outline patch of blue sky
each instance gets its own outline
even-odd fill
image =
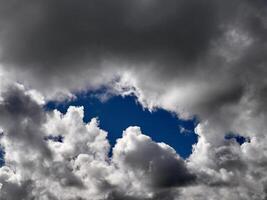
[[[83,106],[85,111],[84,116],[84,122],[89,122],[94,117],[98,117],[100,124],[100,128],[108,132],[108,139],[111,145],[114,146],[117,139],[121,137],[123,131],[130,126],[139,126],[144,134],[149,135],[155,142],[163,142],[174,148],[181,157],[186,158],[192,153],[192,145],[197,142],[197,136],[194,131],[195,126],[197,125],[197,119],[187,120],[181,120],[174,114],[162,109],[158,109],[152,112],[145,109],[138,103],[135,96],[114,96],[103,102],[98,97],[106,91],[100,90],[98,91],[77,94],[75,99],[71,101],[61,102],[48,102],[45,106],[45,110],[50,110],[57,109],[65,114],[69,106]]]
[[[225,139],[228,140],[232,140],[236,141],[239,145],[241,145],[246,142],[250,143],[248,142],[250,142],[250,138],[249,137],[245,137],[241,135],[234,133],[229,133],[225,135]]]
[[[4,165],[5,164],[4,155],[4,151],[0,146],[0,167]]]

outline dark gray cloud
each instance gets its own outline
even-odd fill
[[[1,114],[0,119],[0,125],[3,129],[4,133],[8,137],[14,142],[16,142],[23,146],[24,146],[26,153],[28,148],[34,148],[38,151],[43,154],[44,158],[51,158],[52,155],[46,144],[43,139],[44,135],[41,130],[41,125],[45,122],[46,118],[45,114],[43,112],[41,105],[31,99],[30,95],[25,94],[23,89],[16,86],[10,85],[2,94],[2,101],[0,105],[0,110]]]
[[[16,63],[21,67],[25,66],[37,68],[42,66],[46,72],[51,70],[56,71],[63,68],[68,69],[65,65],[76,64],[78,59],[84,59],[88,55],[92,59],[102,59],[107,56],[114,56],[119,58],[126,57],[132,61],[137,60],[153,60],[160,56],[171,58],[179,58],[188,62],[192,62],[200,56],[205,55],[210,46],[210,42],[220,36],[225,31],[225,27],[235,21],[241,22],[240,26],[248,26],[253,33],[264,37],[261,18],[254,14],[244,14],[243,18],[238,11],[252,7],[258,10],[262,10],[259,5],[260,1],[253,3],[249,1],[228,1],[224,2],[207,0],[195,1],[174,1],[166,3],[162,0],[151,1],[135,0],[128,3],[121,0],[109,1],[105,0],[97,1],[75,1],[70,0],[64,1],[45,1],[41,0],[24,3],[14,0],[9,2],[1,1],[1,38],[2,60],[11,63]]]
[[[162,0],[151,1],[141,0],[135,0],[127,3],[122,0],[109,1],[105,0],[82,1],[62,0],[56,2],[51,0],[47,1],[41,0],[24,3],[15,0],[9,2],[1,1],[0,39],[1,43],[1,61],[11,69],[15,70],[16,77],[22,82],[39,89],[67,86],[68,90],[80,86],[82,81],[77,79],[93,78],[95,74],[99,76],[101,67],[106,71],[102,73],[107,73],[107,69],[112,68],[113,72],[121,69],[113,69],[113,64],[123,66],[134,65],[143,70],[144,66],[153,63],[153,73],[158,74],[168,80],[181,75],[194,73],[199,67],[195,64],[204,58],[210,50],[212,42],[220,37],[225,32],[223,25],[228,23],[233,12],[228,13],[229,6],[233,11],[237,4],[224,6],[218,1],[207,0],[193,1],[185,1],[185,0],[166,2]],[[101,65],[105,60],[112,62],[107,64]],[[82,77],[85,72],[87,77]],[[38,77],[38,81],[33,77]]]
[[[70,0],[64,1],[44,1],[40,0],[23,3],[17,1],[1,2],[1,17],[3,60],[9,62],[27,66],[31,65],[44,66],[47,71],[52,70],[62,62],[76,62],[75,59],[81,58],[87,54],[97,58],[110,55],[113,56],[124,56],[135,59],[138,57],[148,60],[151,55],[153,60],[156,55],[168,55],[177,56],[189,61],[193,60],[202,54],[209,47],[209,43],[219,32],[217,11],[218,7],[217,2],[206,0],[196,1],[175,1],[167,3],[161,0],[151,1],[134,1],[127,3],[121,0],[108,1],[104,0],[98,1],[75,1]]]
[[[97,82],[98,86],[111,81],[115,74],[133,69],[136,77],[141,82],[147,80],[148,86],[143,83],[140,87],[147,94],[146,88],[155,93],[162,93],[159,88],[165,85],[172,87],[183,84],[196,85],[204,85],[197,89],[197,97],[187,97],[197,99],[193,103],[180,106],[191,114],[201,114],[211,113],[216,109],[222,107],[232,101],[236,103],[243,95],[248,83],[253,85],[256,81],[258,74],[266,74],[263,66],[265,62],[266,20],[265,1],[242,1],[238,0],[221,2],[216,0],[184,1],[186,0],[166,2],[162,0],[149,1],[145,0],[135,0],[127,3],[122,0],[109,1],[105,0],[82,1],[62,0],[56,1],[48,0],[28,1],[27,3],[14,0],[9,2],[1,1],[0,39],[1,43],[1,62],[17,81],[24,83],[28,86],[40,90],[49,96],[56,92],[63,92],[81,89],[86,89],[92,84]],[[252,44],[242,47],[247,41],[241,39],[246,36]],[[158,79],[162,82],[158,88],[154,89]],[[229,62],[230,57],[238,57]]]
[[[83,123],[82,108],[70,108],[66,115],[56,113],[46,116],[39,104],[32,99],[32,93],[19,87],[5,86],[3,78],[0,83],[0,122],[5,134],[0,138],[6,151],[6,160],[10,171],[0,170],[1,193],[5,199],[14,199],[13,193],[22,198],[30,198],[33,193],[41,199],[87,199],[92,197],[96,199],[166,199],[170,200],[189,199],[204,199],[208,196],[212,199],[262,199],[266,198],[266,113],[267,108],[266,99],[266,58],[267,24],[266,1],[262,0],[201,0],[197,1],[185,0],[174,1],[152,0],[135,0],[128,2],[121,0],[94,0],[90,1],[78,0],[32,0],[25,2],[14,0],[6,1],[0,0],[0,78],[4,77],[11,82],[19,82],[29,88],[37,90],[44,99],[53,97],[60,98],[58,94],[97,88],[108,83],[111,93],[126,95],[133,92],[143,106],[151,109],[159,107],[169,110],[184,118],[197,115],[200,122],[196,129],[199,139],[190,158],[184,161],[168,147],[154,142],[140,133],[131,137],[124,135],[116,145],[117,151],[111,159],[107,158],[109,147],[105,132],[99,129],[95,119],[88,126]],[[225,141],[224,137],[227,132],[236,132],[252,139],[241,145]],[[64,143],[44,140],[47,135],[64,134]]]
[[[1,189],[1,194],[0,199],[3,200],[9,199],[10,200],[15,200],[19,198],[20,199],[34,199],[33,195],[31,194],[32,188],[31,181],[27,181],[20,184],[14,183],[10,183],[8,182],[4,183]]]
[[[48,1],[43,0],[22,2],[14,0],[9,2],[1,1],[0,39],[1,43],[1,61],[15,78],[30,87],[40,90],[49,96],[57,92],[65,92],[71,90],[86,89],[97,81],[97,85],[109,82],[116,74],[133,68],[136,78],[140,81],[148,80],[149,86],[143,84],[139,87],[145,92],[147,86],[150,91],[159,79],[163,85],[200,85],[205,83],[203,87],[195,89],[201,92],[196,98],[197,103],[193,103],[184,109],[193,114],[209,113],[232,100],[236,103],[242,96],[248,82],[254,84],[265,62],[266,21],[265,2],[260,0],[252,2],[248,0],[242,1],[238,0],[221,2],[216,0],[184,1],[186,0],[166,2],[162,0],[149,1],[145,0],[135,0],[127,3],[122,0],[109,1],[105,0],[97,1],[75,1],[70,0]],[[241,39],[245,36],[252,41],[250,45],[242,47],[247,41]],[[229,57],[237,57],[236,60],[228,61]],[[157,91],[160,86],[153,92],[160,93],[163,91]],[[237,31],[231,35],[231,31]]]
[[[132,196],[128,196],[119,192],[115,191],[108,195],[107,200],[173,200],[179,196],[180,195],[176,192],[171,191],[169,190],[165,190],[167,191],[156,192],[155,196],[154,196],[150,198],[140,198]]]

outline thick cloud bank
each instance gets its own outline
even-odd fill
[[[104,199],[156,199],[160,200],[185,199],[255,199],[267,199],[266,151],[267,91],[266,72],[267,20],[266,0],[179,0],[175,1],[153,0],[134,0],[130,1],[118,0],[30,0],[26,2],[16,0],[0,1],[0,119],[1,145],[5,151],[5,165],[0,168],[0,199]],[[190,157],[185,161],[168,145],[154,142],[137,127],[129,127],[114,147],[112,158],[107,157],[110,147],[106,137],[107,133],[99,128],[96,118],[88,124],[83,124],[83,108],[70,107],[65,115],[58,112],[48,113],[43,111],[42,106],[48,99],[59,99],[73,97],[75,92],[83,90],[92,90],[103,86],[108,87],[109,91],[107,95],[122,95],[135,94],[143,106],[152,110],[158,107],[171,111],[183,118],[197,116],[200,122],[196,128],[199,139]],[[234,139],[226,140],[225,135],[229,133],[238,134],[250,139],[240,146]]]

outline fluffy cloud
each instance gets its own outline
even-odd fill
[[[166,2],[162,0],[135,0],[126,3],[122,0],[62,1],[42,0],[22,2],[16,0],[6,1],[0,0],[0,91],[0,122],[4,133],[1,137],[1,144],[5,149],[6,166],[0,169],[1,199],[12,199],[15,192],[22,199],[30,199],[34,197],[41,199],[86,199],[90,198],[103,199],[205,199],[207,195],[212,199],[266,199],[266,130],[266,39],[266,2],[262,0],[228,0],[224,1],[212,0]],[[106,138],[106,132],[99,129],[97,120],[93,119],[89,124],[84,124],[82,108],[71,107],[65,115],[57,111],[47,114],[42,109],[42,105],[50,98],[73,97],[74,93],[81,90],[94,89],[102,86],[109,87],[111,93],[122,95],[135,94],[143,106],[152,110],[160,107],[175,113],[185,119],[196,115],[200,122],[196,129],[199,139],[191,156],[185,162],[168,146],[156,143],[133,127],[127,129],[115,147],[112,158],[107,157],[110,147]],[[240,145],[233,141],[225,141],[224,135],[229,132],[234,132],[250,138],[250,142]],[[50,139],[62,136],[62,142]]]
[[[163,143],[158,144],[152,141],[149,137],[142,134],[139,127],[129,127],[124,133],[122,139],[118,140],[116,145],[113,150],[113,162],[117,165],[126,170],[136,170],[137,180],[143,179],[150,179],[152,187],[167,187],[182,186],[194,182],[195,177],[187,170],[184,162],[176,153],[172,148],[167,145]]]
[[[189,169],[186,162],[169,146],[163,143],[156,143],[147,136],[143,135],[139,127],[130,127],[124,131],[122,138],[118,140],[114,148],[112,157],[108,156],[110,148],[107,138],[107,133],[99,128],[97,119],[92,119],[87,125],[83,121],[83,107],[70,107],[65,115],[56,110],[46,114],[37,102],[20,86],[13,86],[7,92],[2,94],[1,111],[5,113],[6,118],[1,118],[1,124],[3,131],[1,142],[5,152],[5,166],[0,167],[1,199],[15,199],[19,196],[23,199],[117,199],[153,199],[168,195],[173,198],[178,192],[179,188],[194,184],[197,178]],[[7,126],[5,122],[10,114],[19,117],[19,121],[15,123],[16,128]],[[17,103],[17,109],[10,109],[10,103]],[[58,136],[62,136],[62,140],[54,139]],[[20,101],[24,103],[26,107],[21,107]],[[27,129],[27,127],[35,127],[35,130]]]
[[[142,199],[144,194],[148,194],[147,198],[156,198],[156,196],[166,192],[167,188],[181,187],[195,183],[196,176],[187,169],[186,164],[172,148],[163,143],[155,143],[147,136],[142,134],[139,127],[130,127],[125,130],[121,139],[118,139],[117,143],[113,149],[113,153],[112,162],[129,177],[132,190],[127,192],[129,196],[138,196]],[[154,194],[155,190],[157,194]]]
[[[1,112],[6,114],[1,117],[1,125],[3,132],[1,139],[1,144],[5,151],[5,165],[0,168],[1,199],[15,199],[19,197],[23,199],[94,199],[98,200],[125,199],[171,199],[175,200],[184,199],[205,199],[207,195],[205,191],[209,191],[209,196],[213,199],[264,199],[266,195],[266,154],[265,150],[266,140],[263,136],[260,140],[257,134],[248,141],[240,145],[234,140],[227,140],[219,139],[215,143],[213,138],[207,136],[212,135],[208,122],[199,124],[195,130],[200,139],[194,147],[193,153],[187,160],[183,160],[171,147],[163,143],[157,143],[142,133],[139,127],[129,127],[123,133],[122,138],[118,139],[113,149],[111,158],[109,156],[110,146],[107,138],[107,133],[99,128],[97,119],[93,118],[87,125],[83,121],[83,107],[70,107],[64,115],[56,110],[46,113],[42,108],[42,104],[19,84],[9,86],[1,95]],[[9,106],[16,104],[16,110]],[[16,122],[11,126],[8,121]]]

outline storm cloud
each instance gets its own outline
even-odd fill
[[[235,43],[242,42],[241,47],[250,41],[238,41],[243,39],[248,40],[264,36],[264,30],[262,23],[264,15],[260,5],[260,1],[253,3],[249,1],[225,1],[227,2],[205,0],[195,1],[172,1],[167,3],[161,0],[150,1],[142,0],[135,0],[127,3],[121,0],[108,1],[104,0],[98,1],[45,1],[40,0],[36,1],[23,2],[13,1],[1,1],[0,39],[1,43],[1,62],[8,67],[8,72],[25,84],[50,93],[62,89],[66,91],[104,84],[114,78],[113,76],[131,70],[151,76],[152,85],[158,78],[167,83],[179,80],[184,81],[201,81],[206,79],[218,83],[217,78],[218,74],[224,81],[224,76],[235,76],[236,70],[226,67],[231,64],[225,63],[225,56],[220,54],[235,51],[228,56],[234,57],[239,53]],[[240,77],[236,81],[232,78],[230,84],[240,84]],[[222,49],[221,45],[231,45]]]
[[[138,199],[166,199],[170,200],[187,199],[240,199],[266,199],[266,171],[267,155],[266,148],[267,92],[266,71],[267,18],[266,1],[262,0],[201,0],[197,1],[185,0],[172,1],[154,0],[134,0],[130,1],[116,0],[57,0],[32,0],[25,2],[14,0],[6,1],[0,0],[0,106],[1,146],[4,150],[5,166],[0,168],[0,199],[14,199],[14,195],[22,199]],[[50,112],[43,110],[43,105],[49,100],[59,100],[73,98],[78,91],[94,90],[101,87],[107,87],[110,95],[135,95],[143,107],[151,111],[161,108],[169,111],[184,119],[197,118],[199,122],[196,128],[198,139],[189,158],[184,160],[168,145],[156,142],[141,132],[140,127],[128,127],[113,149],[113,155],[109,157],[110,145],[106,138],[108,133],[99,128],[97,119],[93,119],[87,125],[83,121],[83,107],[70,107],[65,115],[57,111]],[[227,133],[235,133],[249,139],[242,144],[224,138]],[[62,141],[52,140],[48,138],[62,136]]]

